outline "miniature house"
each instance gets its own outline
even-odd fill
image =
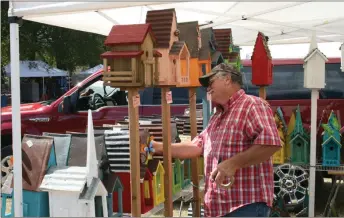
[[[23,179],[22,177],[23,187],[23,216],[28,217],[47,217],[52,214],[49,214],[49,200],[48,193],[43,191],[39,191],[39,187],[45,174],[47,170],[57,165],[54,144],[54,140],[52,137],[31,135],[25,134],[22,140],[22,169]],[[12,197],[12,203],[14,199],[13,193],[6,193],[2,194],[2,200],[6,202],[6,199]],[[14,210],[14,204],[12,204],[11,209],[11,213],[5,216],[14,216],[13,212]],[[2,211],[2,215],[5,215],[6,206]]]
[[[174,159],[173,163],[172,164],[173,177],[172,182],[173,180],[172,189],[173,194],[176,194],[181,191],[182,187],[182,183],[181,168],[181,163],[180,159]]]
[[[180,32],[177,28],[177,24],[176,13],[174,9],[166,9],[164,10],[158,10],[148,11],[146,17],[146,23],[151,24],[153,32],[156,38],[157,44],[155,48],[161,55],[160,62],[158,67],[159,75],[158,81],[158,85],[168,85],[172,86],[176,85],[183,86],[187,85],[189,82],[189,62],[190,54],[186,45],[184,41],[179,41],[179,36]]]
[[[200,30],[201,38],[201,47],[198,54],[199,54],[198,58],[199,72],[200,73],[199,76],[200,77],[211,71],[212,65],[211,67],[212,61],[212,53],[215,52],[215,45],[212,46],[211,36],[212,30],[211,28],[206,28],[208,29],[204,29]]]
[[[272,59],[269,48],[267,42],[267,38],[263,33],[259,32],[255,43],[253,53],[251,57],[252,63],[252,84],[256,85],[257,86],[267,86],[272,84],[272,78],[273,80],[272,71]]]
[[[148,168],[151,173],[153,177],[153,192],[154,198],[153,196],[154,202],[154,206],[156,206],[164,202],[165,201],[164,192],[164,176],[165,172],[160,160],[156,159],[153,159],[148,162]]]
[[[287,133],[285,149],[285,156],[287,160],[289,160],[291,156],[291,148],[290,139],[291,135],[295,128],[296,118],[295,114],[295,110],[293,110],[290,116],[289,121],[287,128]]]
[[[201,34],[198,26],[198,22],[196,21],[194,22],[178,23],[178,29],[180,30],[179,37],[180,41],[185,41],[186,44],[190,54],[189,67],[189,82],[182,86],[189,87],[196,87],[201,86],[198,79],[200,77],[199,58],[199,52],[202,45],[201,42]]]
[[[310,47],[309,52],[305,58],[304,59],[304,87],[312,89],[312,88],[319,89],[325,88],[325,65],[328,60],[326,56],[317,48],[317,45],[315,33],[313,33]]]
[[[222,55],[225,61],[226,62],[227,62],[229,57],[230,51],[231,53],[230,47],[232,43],[231,38],[231,29],[227,28],[229,29],[214,29],[214,33],[217,46],[216,45],[216,50],[220,52],[221,52]]]
[[[102,196],[102,205],[104,218],[108,216],[107,203],[107,191],[101,180],[98,177],[98,161],[96,155],[96,148],[93,131],[93,122],[91,109],[88,112],[88,126],[89,128],[88,133],[87,148],[86,167],[52,167],[44,177],[39,189],[41,190],[49,192],[50,217],[79,217],[83,216],[88,217],[96,217],[95,202],[95,196]]]
[[[131,213],[131,206],[130,165],[130,153],[129,134],[129,130],[119,128],[115,130],[105,130],[105,142],[107,153],[109,159],[110,169],[112,173],[116,173],[120,180],[123,187],[123,201],[113,201],[113,209],[115,213],[119,213],[118,208],[123,207],[123,213]],[[153,206],[153,191],[152,176],[149,171],[147,167],[141,164],[140,174],[141,178],[140,182],[141,198],[141,212],[144,213],[150,210]],[[146,143],[141,139],[145,137],[141,136],[146,131],[140,131],[140,141],[140,145]],[[120,194],[115,191],[113,194],[113,199],[117,199]],[[149,183],[144,183],[147,181]]]
[[[154,49],[156,41],[150,24],[137,24],[133,25],[114,25],[105,41],[105,45],[112,49],[102,54],[104,68],[103,79],[105,83],[115,87],[121,87],[125,86],[130,87],[147,87],[155,85],[154,79],[159,77],[159,63],[158,58],[162,55]],[[109,65],[110,71],[107,70]]]
[[[286,141],[285,137],[286,133],[286,124],[284,120],[283,113],[280,107],[278,107],[274,116],[277,128],[281,143],[282,147],[283,148],[276,152],[275,152],[273,156],[273,163],[276,164],[283,164],[285,161],[285,147]]]
[[[54,138],[54,147],[55,149],[57,166],[67,166],[68,159],[69,155],[69,151],[71,143],[71,134],[65,134],[51,133],[45,132],[44,131],[43,136],[49,136]]]
[[[291,155],[291,163],[298,164],[307,164],[309,163],[310,155],[310,139],[308,134],[305,130],[303,126],[300,109],[299,105],[296,110],[295,123],[295,127],[291,135],[290,134]]]
[[[108,199],[108,206],[109,216],[120,217],[123,215],[123,208],[122,204],[123,196],[123,190],[124,190],[123,186],[119,177],[113,173],[112,173],[108,176],[110,176],[115,179],[113,188],[111,186],[108,188],[107,186],[108,194],[109,192]],[[113,201],[116,201],[118,207],[114,209],[113,206]],[[115,200],[113,197],[113,193],[115,193],[117,194],[117,198]],[[115,214],[114,211],[117,211]]]
[[[341,148],[341,141],[340,128],[337,117],[335,115],[333,111],[332,111],[329,117],[328,122],[327,124],[322,124],[323,130],[324,128],[322,147],[322,165],[325,166],[340,166],[341,158],[340,160]]]

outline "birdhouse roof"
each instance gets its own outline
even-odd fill
[[[271,60],[272,59],[270,51],[268,45],[267,39],[265,35],[261,32],[258,32],[258,33],[255,43],[253,54],[252,56],[254,56],[254,55],[257,51],[256,52],[256,47],[258,43],[262,43],[264,48],[266,52],[267,57]]]
[[[217,62],[219,58],[221,58],[222,57],[223,59],[221,52],[217,51],[213,53],[212,58],[212,62]]]
[[[168,48],[170,47],[170,43],[172,28],[172,23],[176,13],[175,14],[175,9],[166,9],[164,10],[158,10],[148,11],[146,15],[146,23],[147,23],[151,24],[153,33],[154,33],[157,43],[157,48]]]
[[[308,145],[309,143],[309,138],[305,137],[307,135],[303,135],[298,133],[299,134],[292,135],[294,136],[290,139],[290,143],[292,143],[297,139],[302,139],[300,140],[304,141],[304,143]]]
[[[112,59],[121,58],[131,58],[140,56],[145,52],[141,51],[108,51],[102,54],[101,55],[102,58],[114,58]]]
[[[325,62],[329,60],[327,58],[318,48],[314,48],[316,49],[311,50],[306,56],[304,59],[304,62],[307,62],[313,55],[318,54],[322,57]]]
[[[232,37],[231,36],[232,33],[230,28],[226,29],[213,29],[217,46],[216,50],[221,52],[223,57],[226,59],[228,58],[229,54],[229,48],[232,43],[231,40]]]
[[[338,147],[342,147],[341,142],[336,139],[335,137],[331,136],[328,138],[324,141],[323,140],[322,146],[329,144],[331,141],[337,144],[338,145],[340,146]]]
[[[210,47],[212,42],[211,41],[212,28],[201,29],[201,42],[202,46],[200,50],[199,51],[199,60],[208,60],[210,56],[211,52],[211,48]],[[213,46],[215,46],[214,44]],[[214,48],[215,50],[215,47]]]
[[[145,178],[147,173],[148,173],[150,177],[151,177],[151,176],[150,172],[149,172],[146,164],[142,164],[141,162],[140,167],[140,178],[141,180]]]
[[[180,54],[182,50],[185,45],[185,42],[183,41],[175,41],[172,46],[169,52],[170,55],[178,55]]]
[[[114,173],[104,173],[103,178],[103,183],[107,191],[108,192],[110,193],[114,191],[114,189],[119,188],[123,188],[122,184],[118,176]]]
[[[161,164],[160,160],[158,159],[151,159],[153,160],[149,160],[148,164],[148,168],[151,173],[154,174],[156,173],[159,167],[159,163]],[[161,169],[164,171],[163,166]]]
[[[68,167],[51,167],[48,171],[44,177],[39,189],[43,191],[61,191],[78,192],[82,192],[86,183],[87,176],[87,172],[86,167],[77,167],[72,166]]]
[[[153,50],[153,56],[156,57],[162,57],[162,54],[157,50]]]
[[[189,50],[191,59],[192,58],[198,58],[199,53],[198,42],[198,30],[197,32],[198,27],[198,23],[199,22],[196,21],[192,22],[178,23],[178,28],[180,31],[179,38],[181,41],[185,41]]]
[[[79,200],[88,201],[94,200],[95,196],[106,196],[107,192],[101,180],[98,178],[93,177],[91,182],[90,186],[88,186],[85,184],[84,188],[79,196]]]
[[[104,44],[108,46],[120,45],[127,44],[125,45],[136,44],[142,44],[148,33],[150,33],[152,37],[152,40],[155,41],[155,38],[150,24],[133,24],[131,25],[114,25],[106,39]]]

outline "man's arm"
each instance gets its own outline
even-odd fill
[[[172,157],[174,158],[185,159],[193,158],[197,157],[201,155],[203,150],[202,149],[201,147],[195,145],[194,142],[189,141],[191,142],[172,143],[171,148]],[[163,143],[154,141],[153,144],[153,146],[155,150],[155,154],[160,154],[160,156],[163,152]]]

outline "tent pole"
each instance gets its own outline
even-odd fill
[[[16,17],[9,17],[10,27],[10,46],[11,68],[11,84],[12,106],[12,143],[14,163],[13,162],[14,188],[14,217],[23,217],[23,213],[22,202],[23,198],[22,187],[22,162],[21,139],[21,125],[20,102],[20,83],[19,60],[19,23],[20,18]]]

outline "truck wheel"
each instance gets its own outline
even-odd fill
[[[1,181],[1,185],[4,185],[5,181],[6,181],[8,176],[11,174],[12,174],[13,170],[12,156],[8,156],[4,158],[1,161],[1,175],[2,173]]]

